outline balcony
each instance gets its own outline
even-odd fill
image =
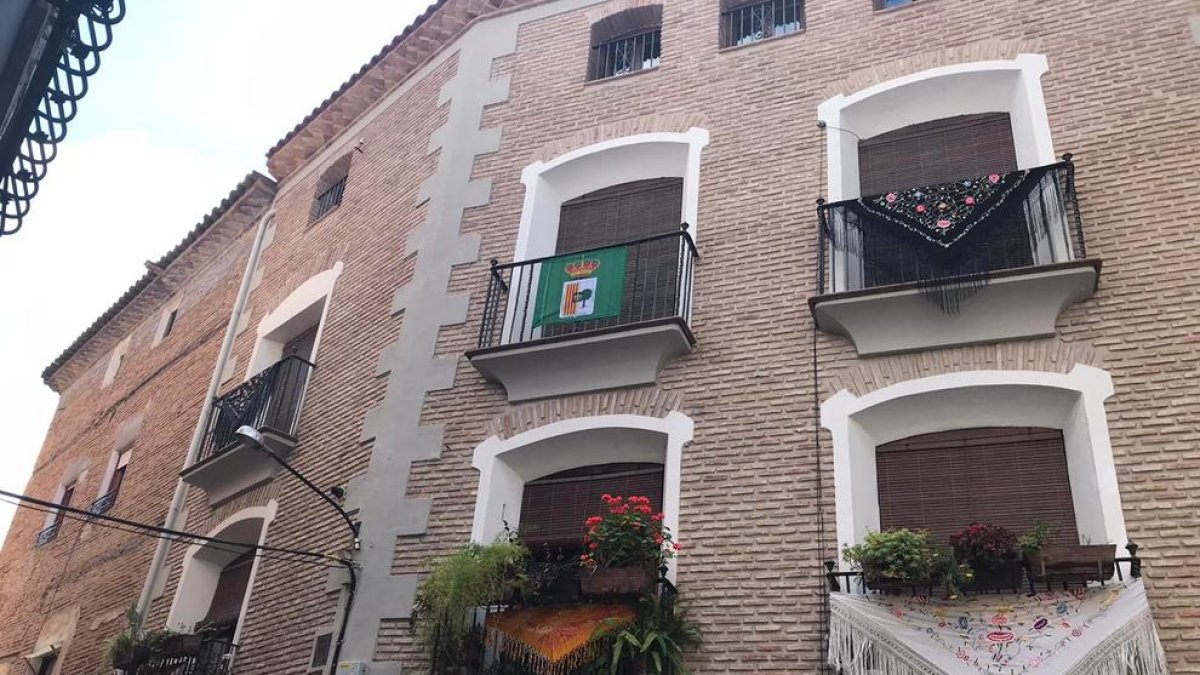
[[[118,494],[115,489],[99,497],[91,503],[88,509],[89,513],[100,515],[108,512],[115,503]]]
[[[38,532],[36,538],[35,545],[39,547],[47,544],[56,539],[61,525],[60,521],[57,520],[49,526]]]
[[[699,256],[685,224],[679,231],[582,251],[504,264],[493,261],[479,334],[478,348],[466,353],[472,364],[487,380],[503,384],[511,402],[653,383],[664,364],[694,348],[695,340],[690,328],[693,265]]]
[[[212,414],[197,461],[181,473],[183,481],[206,490],[211,506],[221,502],[252,487],[272,479],[280,469],[280,465],[260,449],[247,445],[235,433],[243,425],[253,426],[263,434],[267,448],[285,460],[297,443],[296,430],[305,390],[314,365],[298,356],[288,356],[214,401]]]
[[[1068,307],[1091,297],[1097,287],[1101,261],[1087,258],[1075,189],[1073,164],[1068,154],[1061,163],[1005,174],[998,174],[820,205],[818,295],[809,299],[810,308],[819,330],[850,338],[860,356],[876,355],[1053,335],[1059,315]]]
[[[230,672],[230,664],[237,647],[228,640],[199,635],[177,634],[166,638],[160,647],[142,662],[123,670],[131,675],[224,675]]]

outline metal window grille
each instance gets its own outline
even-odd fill
[[[889,9],[911,4],[916,0],[874,0],[874,7],[876,10]]]
[[[99,497],[91,503],[88,509],[90,513],[97,514],[103,514],[109,511],[115,503],[118,492],[116,489],[111,491]]]
[[[661,28],[637,35],[605,42],[592,47],[589,69],[589,80],[598,80],[656,67],[660,64],[661,50]]]
[[[722,12],[721,17],[721,25],[722,47],[740,46],[771,38],[799,32],[804,29],[805,25],[803,0],[770,0],[760,3],[735,7]]]
[[[310,223],[319,219],[341,204],[348,176],[344,175],[321,193],[315,197],[310,214]]]
[[[57,537],[61,523],[57,521],[39,532],[36,538],[36,545],[41,546],[45,545],[52,541]]]

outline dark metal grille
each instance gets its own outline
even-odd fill
[[[97,514],[103,514],[109,511],[115,503],[118,494],[118,490],[113,490],[95,499],[88,509],[90,513]]]
[[[1038,264],[1046,264],[1086,259],[1086,251],[1074,182],[1074,166],[1068,154],[1062,163],[1039,168],[1044,174],[1040,180],[1031,181],[1024,195],[1013,197],[1013,206],[995,210],[978,227],[987,228],[988,236],[958,253],[952,263],[923,246],[911,246],[907,237],[889,234],[897,229],[878,217],[857,207],[857,199],[817,206],[820,228],[820,262],[818,266],[818,293],[845,291],[911,282],[925,282],[945,277],[947,268],[963,278]]]
[[[55,158],[58,144],[65,138],[68,124],[76,115],[79,101],[88,92],[89,78],[98,71],[101,53],[112,44],[112,27],[125,17],[125,0],[96,0],[91,2],[53,3],[60,8],[46,42],[46,51],[31,78],[32,85],[16,108],[10,125],[0,139],[0,236],[18,232],[51,162]]]
[[[690,316],[693,266],[699,256],[685,224],[678,231],[611,245],[518,262],[502,264],[493,259],[479,337],[479,348],[527,341],[676,317],[686,320]],[[619,247],[627,248],[625,287],[619,316],[544,327],[534,325],[536,290],[543,263],[561,256],[585,253]]]
[[[320,194],[315,197],[310,214],[310,222],[315,221],[328,213],[341,204],[344,191],[348,176],[344,175]]]
[[[804,29],[804,0],[770,0],[760,3],[734,7],[721,13],[721,47],[730,47],[748,44],[770,38],[799,32]]]
[[[36,538],[36,545],[41,546],[45,545],[52,541],[57,537],[61,523],[56,521],[39,532]]]
[[[213,402],[214,408],[198,462],[227,449],[237,442],[235,433],[240,426],[249,425],[261,430],[267,429],[294,436],[306,385],[315,365],[297,356],[288,356]]]
[[[592,47],[589,65],[589,80],[597,80],[656,67],[660,64],[661,50],[661,28],[640,34],[599,44]]]

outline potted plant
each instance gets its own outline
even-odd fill
[[[971,579],[966,586],[973,590],[1019,590],[1022,584],[1023,563],[1018,554],[1018,539],[1013,533],[1004,527],[977,523],[973,523],[965,529],[951,536],[950,541],[957,562],[966,564],[972,571]]]
[[[1104,581],[1112,577],[1115,571],[1116,544],[1058,544],[1049,542],[1054,530],[1048,523],[1042,521],[1037,523],[1031,531],[1019,539],[1019,545],[1023,553],[1031,580],[1051,582],[1060,581]]]
[[[143,619],[132,605],[126,612],[127,626],[106,642],[106,657],[113,668],[120,670],[132,670],[149,660],[154,653],[165,633],[158,631],[142,632]]]
[[[689,675],[689,671],[684,662],[684,653],[700,645],[702,638],[700,627],[689,616],[688,606],[678,595],[665,600],[660,593],[649,593],[641,598],[633,623],[605,622],[597,631],[596,638],[611,639],[611,646],[594,665],[596,669],[588,672],[623,673]]]
[[[902,528],[868,533],[862,544],[844,548],[843,558],[861,571],[866,586],[870,589],[890,592],[904,589],[925,587],[931,589],[944,583],[947,566],[951,563],[950,558],[939,552],[929,539],[928,531],[922,530],[911,530]]]
[[[579,557],[586,572],[579,577],[582,589],[586,595],[601,596],[636,594],[645,592],[653,581],[659,568],[681,548],[680,544],[673,542],[671,534],[663,524],[663,514],[654,512],[647,497],[633,496],[626,498],[606,494],[601,497],[607,508],[605,514],[589,517],[585,523],[586,532],[582,540],[586,551]]]
[[[467,638],[476,627],[476,608],[504,602],[525,589],[525,567],[530,557],[530,551],[512,536],[488,545],[470,544],[437,563],[419,587],[412,614],[413,625],[418,629],[418,641],[436,662],[449,665],[458,664],[470,657]]]

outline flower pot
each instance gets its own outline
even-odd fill
[[[964,590],[979,591],[1020,591],[1023,585],[1024,562],[1018,558],[990,566],[971,564],[974,579],[969,583],[965,585]]]
[[[112,654],[112,664],[115,669],[124,670],[131,670],[135,668],[148,660],[150,655],[150,649],[143,645],[134,645]]]
[[[202,635],[188,634],[176,634],[165,638],[162,643],[158,651],[165,657],[194,655],[199,653],[204,639]]]
[[[580,576],[580,583],[583,594],[591,596],[607,596],[641,594],[648,590],[653,580],[649,570],[643,567],[599,567],[591,571],[584,571]]]
[[[1030,578],[1035,581],[1106,581],[1114,575],[1116,544],[1103,544],[1101,545],[1050,545],[1026,554]]]

